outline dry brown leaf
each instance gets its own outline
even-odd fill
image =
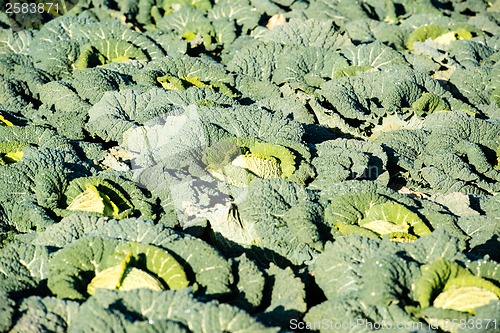
[[[286,23],[286,18],[283,14],[279,13],[274,15],[269,19],[269,20],[266,26],[269,30],[271,30],[278,26],[283,24]]]

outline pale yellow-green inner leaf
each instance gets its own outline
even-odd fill
[[[87,292],[92,296],[98,288],[108,289],[129,290],[141,288],[150,289],[159,291],[164,289],[160,281],[150,274],[135,267],[127,267],[124,273],[122,265],[118,265],[106,269],[102,271],[95,276],[87,287]]]
[[[106,194],[102,193],[99,192],[99,193],[103,200],[104,205],[104,209],[103,214],[107,216],[114,216],[118,215],[119,211],[119,209],[118,207]]]
[[[23,151],[14,151],[16,152],[11,152],[7,153],[4,155],[4,159],[8,159],[16,162],[20,160],[21,160],[24,155]]]
[[[96,186],[87,183],[86,188],[83,192],[73,199],[71,203],[67,208],[67,210],[80,211],[96,212],[108,216],[114,216],[118,215],[119,211],[118,207],[109,197],[109,196],[99,191]]]
[[[399,203],[389,201],[387,202],[373,205],[365,212],[365,218],[359,221],[359,225],[365,228],[375,232],[381,235],[385,235],[393,233],[409,233],[418,236],[430,234],[430,230],[420,218],[413,212]],[[411,227],[414,230],[410,230]]]
[[[191,31],[188,31],[186,32],[181,36],[187,41],[191,41],[195,39],[197,35],[195,35],[197,34]]]
[[[280,177],[286,178],[291,176],[295,171],[296,166],[295,161],[295,157],[293,153],[286,147],[268,143],[264,142],[256,142],[250,149],[251,153],[255,156],[259,156],[265,158],[270,157],[275,160],[279,169]]]
[[[492,301],[498,300],[498,297],[492,292],[476,286],[464,286],[452,289],[442,292],[435,298],[433,303],[434,307],[472,313],[473,315],[476,308],[482,306],[486,305]]]
[[[467,271],[466,272],[468,273],[464,273],[457,276],[448,280],[444,286],[443,291],[446,291],[459,288],[464,287],[474,286],[485,290],[491,292],[497,296],[497,298],[500,298],[500,288],[490,281],[489,281],[478,276],[473,275]]]
[[[180,79],[169,74],[165,75],[157,78],[157,81],[161,84],[164,89],[171,90],[183,90],[187,89],[185,88],[183,83]]]
[[[172,289],[181,289],[187,287],[189,284],[183,268],[175,259],[173,256],[167,253],[162,249],[156,249],[150,252],[148,251],[145,253],[149,263],[151,263],[151,268],[156,268],[155,273],[164,280],[168,287]]]
[[[450,31],[450,32],[443,34],[435,38],[434,41],[441,44],[448,45],[453,41],[457,40],[457,37],[454,31]]]
[[[376,220],[363,224],[363,227],[370,230],[375,232],[381,235],[384,235],[397,232],[405,233],[408,232],[409,228],[407,224],[399,225],[395,224],[391,222],[383,220]]]
[[[271,157],[266,157],[255,154],[245,154],[237,157],[233,160],[231,164],[248,170],[256,175],[261,178],[276,178],[280,177],[282,173],[279,162],[275,158]]]
[[[9,152],[0,157],[6,164],[10,164],[15,163],[21,160],[24,155],[23,151],[17,151],[13,152]]]
[[[122,285],[122,283],[130,263],[131,262],[133,257],[131,251],[129,251],[126,255],[124,259],[122,261],[119,266],[120,268],[121,276],[116,286],[116,289],[120,289],[120,288]]]
[[[116,254],[120,257],[125,253],[125,262],[130,254],[132,258],[138,258],[144,256],[146,260],[145,264],[146,264],[145,268],[156,275],[160,279],[171,289],[181,289],[186,287],[190,284],[187,278],[182,265],[178,262],[177,262],[173,256],[163,249],[150,245],[139,243],[135,243],[129,244],[125,243],[116,248]]]
[[[124,62],[130,60],[130,57],[125,55],[121,55],[123,56],[119,56],[111,59],[111,62]]]
[[[200,81],[198,76],[194,77],[191,77],[185,76],[180,79],[184,81],[185,81],[192,85],[196,87],[212,87],[201,81]]]
[[[337,221],[334,225],[342,234],[346,235],[353,234],[375,239],[379,239],[379,235],[365,228],[363,228],[359,226],[346,223],[341,221]]]
[[[84,191],[76,197],[75,197],[71,203],[67,208],[67,210],[80,211],[84,211],[100,213],[104,213],[105,206],[104,201],[99,192],[95,186],[91,184],[87,184],[85,191]]]

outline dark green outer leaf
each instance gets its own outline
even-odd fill
[[[49,259],[49,254],[47,248],[43,246],[35,246],[18,242],[12,242],[0,250],[0,291],[11,292],[22,291],[37,287],[40,281],[47,278],[49,272],[47,266]]]

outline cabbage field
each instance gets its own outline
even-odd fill
[[[0,0],[0,307],[0,332],[201,332],[205,333],[303,332],[500,332],[500,1],[490,0],[64,0]]]

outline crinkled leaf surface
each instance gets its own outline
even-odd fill
[[[48,250],[45,246],[37,246],[16,242],[12,242],[0,250],[0,291],[11,292],[20,291],[37,287],[40,281],[46,279],[49,273],[48,268],[49,255]]]
[[[85,332],[95,330],[117,331],[125,330],[132,322],[152,320],[170,320],[178,323],[186,327],[192,332],[279,332],[278,328],[266,327],[257,321],[245,312],[234,307],[213,301],[207,303],[200,301],[193,297],[189,290],[158,292],[142,289],[138,289],[133,291],[121,292],[101,290],[93,297],[83,304],[79,314],[78,320],[71,329],[75,331]],[[107,310],[111,304],[111,311]]]

